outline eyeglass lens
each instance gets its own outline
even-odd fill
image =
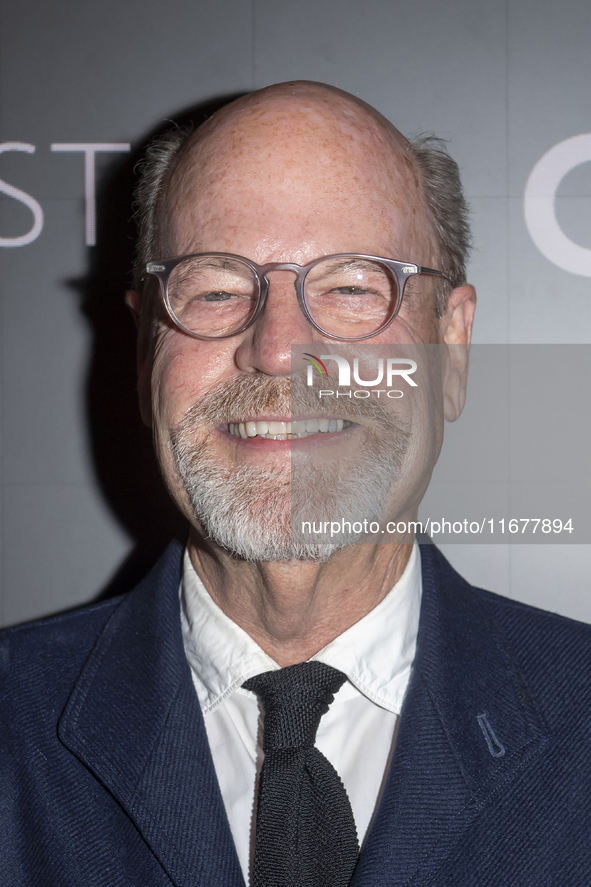
[[[311,316],[320,328],[338,338],[355,338],[368,335],[383,327],[395,312],[398,305],[398,288],[396,278],[387,266],[368,260],[336,257],[322,261],[312,267],[305,279],[304,290],[304,299]]]
[[[316,263],[306,275],[303,294],[306,307],[317,326],[327,333],[338,338],[356,338],[372,334],[384,326],[397,310],[399,299],[396,277],[386,265],[366,259],[346,257],[334,257]],[[168,286],[168,302],[173,315],[184,326],[196,334],[208,337],[220,337],[229,335],[245,326],[255,313],[258,301],[258,281],[251,267],[237,259],[209,256],[186,259],[177,265],[170,274]]]
[[[170,275],[168,283],[168,302],[173,315],[188,329],[199,335],[214,337],[223,337],[239,329],[247,323],[255,312],[258,300],[258,282],[252,269],[241,261],[224,257],[203,256],[187,259],[175,266]]]

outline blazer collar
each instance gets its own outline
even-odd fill
[[[90,655],[61,718],[58,731],[61,741],[99,778],[127,812],[173,882],[180,887],[198,884],[208,887],[245,887],[214,769],[204,725],[182,644],[179,604],[179,589],[182,547],[174,542],[146,580],[118,605]]]
[[[547,732],[515,663],[511,660],[495,615],[494,597],[475,591],[454,571],[434,545],[422,545],[421,551],[423,566],[423,596],[415,662],[401,717],[392,760],[382,798],[353,879],[355,887],[377,884],[418,885],[435,872],[479,812],[509,791],[518,774],[532,765],[548,743]]]

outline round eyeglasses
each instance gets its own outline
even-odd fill
[[[268,273],[272,271],[288,271],[295,274],[294,284],[299,305],[305,317],[322,335],[344,341],[357,341],[377,335],[393,321],[401,307],[405,287],[409,278],[418,275],[433,275],[452,281],[442,272],[414,264],[386,258],[360,254],[337,254],[319,258],[303,266],[293,263],[270,263],[261,266],[241,256],[223,253],[206,253],[149,261],[145,271],[159,279],[161,296],[168,314],[175,325],[190,336],[200,339],[227,338],[243,332],[253,324],[263,311],[269,289]]]

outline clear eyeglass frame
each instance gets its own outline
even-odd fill
[[[340,341],[358,341],[374,337],[385,330],[393,321],[399,312],[403,301],[405,288],[409,279],[415,276],[425,275],[441,277],[451,283],[453,278],[440,271],[415,264],[373,255],[352,253],[340,253],[320,257],[305,265],[293,263],[270,263],[259,265],[253,261],[240,255],[218,252],[191,254],[156,260],[148,262],[145,269],[146,273],[157,278],[160,286],[160,294],[167,313],[175,326],[191,337],[201,340],[225,339],[241,334],[251,327],[262,313],[267,299],[270,284],[267,274],[272,271],[289,271],[295,274],[294,285],[299,306],[304,316],[313,327],[324,336]],[[337,259],[370,261],[382,264],[393,274],[397,284],[398,297],[396,306],[385,322],[373,332],[355,337],[342,337],[324,329],[314,320],[306,301],[304,285],[307,276],[318,263]],[[185,326],[175,314],[169,301],[168,286],[170,275],[179,264],[190,259],[202,259],[207,257],[235,260],[243,263],[252,270],[258,287],[257,302],[254,312],[242,326],[234,331],[221,335],[205,335],[196,332]]]

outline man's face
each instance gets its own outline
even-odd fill
[[[151,370],[151,417],[157,451],[166,482],[181,509],[195,526],[199,520],[218,543],[254,560],[303,556],[307,552],[289,542],[289,519],[293,496],[309,497],[309,490],[294,490],[291,481],[292,454],[308,467],[305,474],[316,496],[324,497],[332,490],[331,507],[347,508],[353,501],[381,497],[379,506],[402,517],[415,513],[441,445],[443,391],[440,371],[430,373],[428,390],[410,406],[380,405],[373,415],[342,403],[315,408],[301,384],[299,405],[291,400],[292,344],[307,343],[319,354],[335,350],[336,343],[316,331],[301,313],[295,294],[293,273],[270,272],[270,288],[264,312],[251,329],[230,339],[200,341],[185,335],[163,317],[153,343]],[[207,129],[173,177],[166,210],[166,255],[183,255],[201,252],[229,252],[260,263],[293,262],[303,265],[323,255],[352,252],[382,256],[437,267],[414,172],[395,136],[386,133],[364,112],[341,100],[315,97],[286,102],[283,97],[248,104]],[[448,321],[436,319],[431,277],[419,277],[409,283],[399,315],[383,333],[367,341],[372,345],[440,343]],[[344,421],[343,431],[317,433],[300,440],[274,440],[258,435],[244,439],[231,432],[239,422],[310,421],[325,418]]]

